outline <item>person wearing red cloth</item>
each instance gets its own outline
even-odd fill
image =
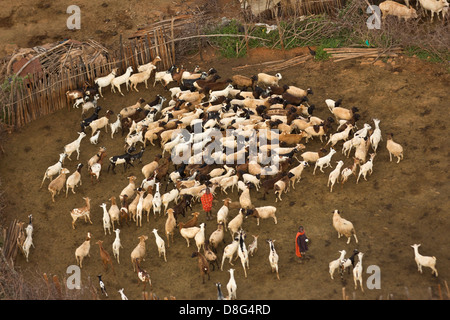
[[[204,210],[206,214],[206,219],[209,220],[212,218],[211,211],[213,204],[213,196],[210,192],[210,190],[208,187],[205,192],[201,197],[201,202]]]
[[[296,255],[301,259],[305,257],[305,254],[308,249],[308,241],[309,241],[305,233],[303,226],[300,226],[297,233],[296,238]]]

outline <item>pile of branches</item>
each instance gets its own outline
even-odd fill
[[[367,10],[370,4],[367,0],[348,0],[346,1],[326,1],[326,10],[320,7],[316,13],[311,14],[310,10],[298,10],[274,9],[270,15],[251,16],[246,12],[241,12],[240,20],[243,24],[242,33],[253,36],[258,24],[262,23],[275,28],[272,32],[276,34],[276,40],[272,36],[270,42],[261,42],[261,46],[272,48],[288,49],[307,46],[318,46],[324,43],[326,48],[327,40],[337,40],[333,45],[339,47],[355,47],[378,48],[385,52],[395,51],[399,48],[404,48],[408,47],[421,49],[437,56],[442,61],[449,61],[450,36],[450,25],[448,16],[442,21],[430,23],[430,14],[422,9],[418,10],[419,18],[405,21],[394,16],[389,16],[384,19],[380,19],[380,28],[369,28],[368,23],[373,16]]]
[[[448,48],[450,48],[450,37],[448,37],[450,30],[450,24],[446,21],[431,24],[429,12],[425,12],[422,8],[418,10],[419,18],[405,21],[394,16],[388,16],[381,21],[380,29],[368,29],[367,22],[371,14],[366,13],[369,3],[365,0],[353,0],[347,2],[346,6],[336,17],[334,22],[338,28],[352,31],[352,38],[359,40],[363,43],[367,42],[371,47],[385,48],[386,49],[396,47],[417,47],[435,54],[439,56],[444,61],[448,59]]]

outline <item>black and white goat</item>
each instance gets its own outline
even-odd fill
[[[81,132],[84,132],[85,128],[89,127],[90,123],[91,123],[99,118],[99,113],[102,108],[100,107],[102,106],[98,106],[94,109],[94,113],[89,117],[82,120],[80,125],[81,127]]]
[[[130,147],[126,152],[125,154],[110,157],[109,159],[110,163],[107,170],[108,173],[111,167],[114,174],[115,172],[116,174],[115,169],[116,165],[124,164],[124,173],[126,170],[128,165],[129,165],[133,166],[132,161],[132,152],[136,151],[136,147]]]

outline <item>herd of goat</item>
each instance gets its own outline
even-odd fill
[[[120,77],[116,68],[108,75],[95,80],[95,86],[66,92],[74,108],[82,108],[82,120],[78,139],[64,146],[57,163],[46,169],[41,185],[49,178],[48,188],[54,203],[61,190],[65,189],[65,197],[81,184],[82,168],[86,165],[92,182],[99,181],[100,174],[114,174],[117,166],[122,166],[124,172],[142,162],[143,155],[149,147],[159,151],[152,162],[141,165],[142,178],[131,175],[119,196],[108,195],[110,206],[102,202],[104,236],[115,233],[111,256],[102,245],[103,241],[97,241],[105,272],[110,267],[114,273],[113,259],[120,263],[119,257],[122,247],[120,235],[125,223],[135,221],[137,229],[142,227],[143,216],[166,217],[164,228],[165,241],[156,228],[152,229],[159,255],[167,262],[166,247],[173,245],[175,232],[185,238],[187,247],[194,241],[196,251],[191,256],[197,259],[203,283],[215,266],[222,271],[225,260],[240,259],[246,278],[250,257],[256,252],[258,236],[253,235],[253,242],[246,244],[245,217],[256,217],[258,227],[260,220],[270,218],[277,224],[276,205],[255,207],[251,194],[255,192],[265,197],[271,193],[275,195],[275,202],[282,201],[282,194],[295,190],[305,168],[313,166],[313,176],[331,167],[327,185],[331,193],[336,183],[345,184],[353,175],[357,184],[372,174],[379,143],[383,140],[378,118],[362,125],[358,108],[345,108],[340,100],[325,100],[330,116],[324,120],[314,115],[315,105],[309,103],[313,91],[289,85],[280,85],[283,76],[260,73],[253,76],[234,75],[224,81],[213,67],[206,72],[197,67],[191,72],[181,67],[172,66],[169,70],[157,71],[158,56],[151,63],[140,66],[136,74],[130,66]],[[125,107],[116,114],[110,109],[101,117],[102,108],[97,103],[103,96],[102,89],[110,86],[112,91],[123,95],[121,86],[139,93],[138,84],[146,84],[153,75],[153,87],[160,83],[167,91],[167,96],[158,95],[150,102],[140,99],[133,105]],[[63,164],[76,152],[79,159],[83,138],[90,134],[90,143],[97,145],[100,133],[103,129],[112,139],[124,141],[124,153],[108,157],[104,146],[84,164],[80,162],[72,175]],[[197,203],[208,188],[217,199],[223,193],[223,204],[215,214],[217,218],[217,229],[208,236],[197,212],[192,213],[193,218],[185,222],[180,219]],[[346,251],[342,249],[340,257],[329,264],[331,280],[336,269],[342,274],[346,268],[353,267],[355,290],[358,280],[362,291],[362,252],[355,250],[349,258],[345,257]],[[142,235],[131,254],[131,263],[139,282],[151,286],[150,274],[140,265],[147,253],[146,242],[150,236]],[[345,236],[349,245],[352,236],[358,241],[353,223],[341,217],[339,210],[334,210],[332,223],[339,236]],[[76,230],[78,218],[92,225],[90,198],[84,196],[85,206],[71,210],[72,228]],[[216,283],[219,299],[236,299],[237,284],[234,271],[231,267],[227,286],[228,296],[224,297],[220,283]],[[388,133],[385,143],[391,162],[395,156],[398,164],[403,158],[403,148]],[[88,232],[84,242],[76,249],[75,256],[80,269],[85,265],[84,259],[90,252],[92,234]],[[30,247],[32,243],[32,221],[30,216],[29,226],[20,238],[21,247],[28,261]],[[437,277],[434,257],[421,256],[414,244],[415,257],[420,272],[422,266],[430,267]],[[270,267],[279,280],[278,258],[273,239],[268,239]],[[345,167],[342,160],[336,162],[334,170],[332,156],[339,152],[337,146],[342,145],[342,153],[346,159],[353,155],[351,165]],[[316,150],[307,147],[311,139],[320,140],[321,146]],[[101,291],[107,296],[105,284],[99,275]],[[232,202],[230,193],[237,192],[238,200]],[[231,242],[226,245],[227,231],[231,236]],[[119,292],[122,299],[127,299],[122,288]]]

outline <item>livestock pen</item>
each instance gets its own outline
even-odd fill
[[[206,71],[214,68],[224,81],[237,73],[250,77],[264,71],[270,65],[270,73],[283,73],[279,83],[312,89],[314,94],[308,96],[308,103],[316,105],[312,115],[322,119],[332,116],[325,103],[326,99],[342,100],[342,105],[349,108],[357,105],[361,117],[358,121],[358,128],[367,123],[374,127],[373,119],[378,119],[383,138],[373,162],[373,173],[357,183],[354,175],[344,184],[335,184],[332,194],[327,186],[328,175],[340,159],[345,167],[354,165],[354,159],[341,154],[342,142],[338,142],[331,164],[333,168],[325,168],[313,175],[313,166],[304,168],[299,182],[276,203],[273,189],[263,201],[263,194],[252,187],[249,191],[254,207],[273,205],[277,208],[277,221],[262,219],[259,224],[250,216],[242,222],[247,248],[254,235],[259,237],[258,251],[250,258],[246,277],[239,263],[233,267],[238,299],[285,300],[390,299],[448,299],[445,289],[449,273],[449,253],[445,245],[448,241],[448,173],[447,151],[442,146],[442,137],[449,131],[442,117],[446,112],[448,76],[439,66],[399,54],[376,64],[368,57],[362,60],[350,59],[342,61],[306,59],[289,67],[289,61],[299,54],[310,55],[305,48],[283,51],[260,48],[249,51],[245,58],[225,59],[216,56],[214,50],[204,51],[202,56],[176,57],[175,65],[191,71],[197,66]],[[162,214],[143,219],[141,228],[133,221],[119,225],[122,246],[120,264],[113,259],[114,271],[104,271],[98,246],[92,245],[90,257],[84,258],[81,273],[82,289],[68,288],[65,284],[70,266],[76,265],[75,250],[85,239],[87,232],[92,234],[92,243],[103,240],[103,248],[111,254],[115,233],[104,233],[102,204],[113,196],[117,198],[128,184],[130,176],[136,176],[139,187],[144,178],[141,168],[162,154],[162,147],[147,144],[140,163],[136,162],[125,170],[119,165],[115,174],[107,171],[108,157],[124,153],[125,136],[118,132],[112,137],[102,129],[96,146],[85,138],[81,143],[79,160],[65,160],[64,165],[72,174],[80,163],[86,163],[102,146],[106,148],[107,156],[98,181],[90,182],[87,169],[81,171],[83,184],[76,188],[76,194],[57,194],[54,204],[46,187],[39,189],[46,168],[57,161],[63,146],[77,138],[82,111],[66,104],[61,108],[31,121],[16,122],[17,130],[6,136],[0,169],[4,194],[2,217],[9,225],[16,221],[28,221],[28,214],[33,214],[35,248],[30,248],[29,263],[19,252],[15,255],[14,268],[29,280],[43,284],[44,294],[39,297],[76,299],[81,298],[107,299],[100,292],[97,276],[101,274],[111,299],[119,299],[122,287],[129,300],[152,296],[199,300],[216,300],[216,283],[228,283],[231,265],[225,260],[223,270],[211,270],[209,280],[202,281],[196,260],[191,257],[196,248],[192,240],[189,249],[177,229],[173,241],[166,249],[167,262],[160,258],[154,241],[146,241],[146,258],[138,265],[150,275],[152,287],[147,286],[143,294],[130,254],[142,235],[150,238],[153,228],[163,233],[166,217]],[[103,114],[109,109],[116,115],[125,107],[133,105],[142,98],[147,102],[153,101],[158,94],[168,99],[163,108],[168,106],[172,95],[159,84],[146,90],[141,83],[138,92],[123,90],[124,97],[107,89],[98,101]],[[339,257],[339,251],[344,249],[349,253],[356,249],[364,253],[363,270],[364,293],[354,289],[352,274],[345,274],[331,281],[327,263]],[[354,224],[358,237],[358,244],[339,238],[332,224],[332,214],[337,209]],[[437,257],[438,278],[426,269],[420,275],[414,260],[413,243],[421,243],[420,253]],[[299,225],[303,225],[310,240],[307,258],[300,263],[295,254],[295,235]],[[185,222],[191,218],[191,213],[198,212],[198,224],[205,223],[205,233],[207,237],[218,228],[215,220],[207,220],[198,201],[178,221]],[[91,197],[91,224],[81,219],[73,230],[69,211],[84,205],[83,197]],[[385,146],[387,133],[394,133],[395,139],[404,146],[404,159],[399,163],[389,161],[389,154]],[[225,198],[231,198],[231,204],[239,201],[240,191],[235,188],[226,194],[216,187],[212,213],[217,214]],[[271,271],[267,239],[275,240],[280,281]],[[368,266],[378,267],[380,272],[380,287],[367,287]],[[304,144],[307,151],[318,151],[327,144],[315,138]],[[225,246],[234,240],[226,231],[217,251],[220,259]],[[160,194],[175,189],[166,176],[161,182]],[[228,222],[240,211],[230,206]],[[176,168],[170,163],[169,173]],[[137,64],[150,61],[151,56]]]

